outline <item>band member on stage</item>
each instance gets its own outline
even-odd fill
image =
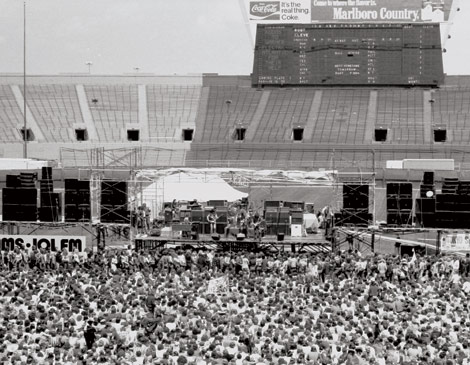
[[[210,234],[212,234],[216,233],[216,222],[218,218],[218,217],[214,209],[212,209],[208,215],[207,218],[208,223],[209,221],[210,227]]]
[[[230,233],[230,230],[237,227],[236,220],[236,216],[229,216],[227,219],[227,224],[225,228],[224,227],[225,238],[229,238],[228,237]]]

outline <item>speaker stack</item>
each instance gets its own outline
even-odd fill
[[[435,228],[451,228],[453,229],[462,228],[466,229],[470,227],[470,181],[460,181],[456,178],[444,178],[441,194],[436,194]]]
[[[268,206],[265,212],[266,230],[266,235],[276,235],[280,233],[286,235],[290,234],[290,208],[286,207],[280,207],[276,208]]]
[[[219,206],[216,210],[216,213],[218,217],[216,224],[216,232],[219,234],[224,234],[225,232],[225,227],[227,226],[228,220],[228,208]]]
[[[218,209],[220,207],[227,207],[228,203],[227,200],[208,200],[206,206],[208,206],[213,207]]]
[[[203,233],[204,225],[204,220],[203,222],[204,216],[204,211],[201,209],[194,209],[192,210],[191,211],[191,222],[192,222],[197,234],[201,234]]]
[[[42,167],[42,178],[40,181],[40,201],[39,216],[39,220],[43,222],[59,222],[61,219],[61,193],[54,193],[53,190],[52,167]]]
[[[355,184],[345,183],[343,186],[343,208],[341,214],[341,224],[366,225],[373,219],[369,211],[369,185],[361,184]]]
[[[413,204],[412,195],[412,183],[402,182],[394,182],[392,183],[387,183],[386,187],[387,215],[387,224],[400,226],[405,225],[412,225],[412,208]]]
[[[89,180],[65,179],[64,183],[65,185],[65,195],[64,199],[65,203],[65,222],[87,222],[91,221],[91,209],[90,188],[90,184]]]
[[[123,223],[121,224],[129,223],[128,201],[127,182],[123,181],[101,181],[101,208],[100,219],[102,223]]]
[[[22,173],[19,175],[7,175],[6,180],[6,187],[2,189],[2,195],[3,221],[37,221],[37,190],[34,182],[37,180],[37,174],[33,173]]]
[[[420,197],[416,199],[415,209],[416,217],[416,222],[419,226],[427,228],[435,227],[436,199],[434,176],[434,172],[424,172],[422,183],[420,186]]]

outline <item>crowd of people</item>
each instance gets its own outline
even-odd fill
[[[220,364],[441,364],[470,364],[470,257],[436,256],[401,257],[394,255],[364,255],[353,250],[320,254],[282,252],[219,252],[181,248],[137,252],[130,249],[116,251],[57,253],[39,251],[23,252],[19,249],[1,254],[0,337],[4,339],[0,345],[0,363],[5,364],[195,364],[199,365]],[[215,281],[220,282],[215,291],[209,289]]]

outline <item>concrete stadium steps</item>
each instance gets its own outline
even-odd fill
[[[147,85],[146,89],[147,97],[147,109],[149,128],[149,140],[157,143],[167,142],[171,142],[182,139],[182,129],[186,128],[195,130],[196,124],[196,120],[202,88],[198,85]]]
[[[57,85],[49,84],[47,85],[31,85],[27,87],[27,104],[46,141],[51,142],[70,142],[75,140],[73,128],[74,124],[82,124],[83,120],[77,94],[73,85]],[[24,90],[22,85],[19,87],[24,96]]]
[[[254,117],[261,99],[262,92],[256,90],[248,87],[232,86],[211,86],[208,90],[208,99],[203,130],[197,130],[197,140],[203,143],[214,143],[233,140],[236,127],[242,127],[248,130]]]
[[[121,141],[126,139],[126,124],[139,125],[138,110],[139,106],[138,101],[138,89],[137,85],[84,85],[85,91],[98,136],[99,140],[105,142]],[[98,101],[96,103],[92,102],[94,98]]]
[[[322,99],[316,122],[311,142],[318,143],[327,143],[364,144],[365,138],[365,122],[367,119],[370,93],[370,89],[328,89],[322,91]]]
[[[18,105],[14,95],[9,85],[0,85],[0,142],[4,143],[13,142],[18,142],[22,141],[22,137],[18,129],[22,127],[24,123],[23,115],[19,106]]]
[[[464,88],[447,88],[436,90],[432,93],[432,100],[434,100],[431,106],[433,127],[437,126],[443,128],[447,128],[448,140],[458,144],[468,144],[470,141],[470,90],[469,86]]]
[[[395,144],[425,144],[425,129],[423,98],[423,89],[387,89],[378,91],[377,102],[377,108],[376,127],[382,127],[388,129],[391,135],[387,137],[387,142]]]
[[[203,166],[207,165],[220,166],[249,166],[266,168],[279,167],[300,167],[345,168],[352,167],[371,168],[374,164],[378,167],[385,167],[385,160],[400,160],[408,158],[421,158],[425,159],[432,158],[440,159],[451,158],[457,163],[467,163],[466,155],[470,152],[470,146],[453,148],[440,144],[434,144],[425,146],[417,145],[403,145],[377,144],[372,147],[368,145],[335,144],[289,143],[267,143],[193,144],[187,154],[186,166]]]
[[[295,127],[305,128],[308,123],[308,118],[314,98],[315,90],[311,89],[272,89],[270,93],[265,110],[265,112],[260,121],[254,136],[253,140],[261,142],[271,142],[292,140],[292,129]]]

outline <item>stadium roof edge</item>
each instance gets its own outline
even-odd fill
[[[205,73],[205,74],[173,75],[132,74],[118,75],[101,75],[79,74],[38,75],[27,75],[27,84],[33,85],[56,84],[87,84],[91,85],[102,84],[106,85],[119,84],[145,84],[170,85],[223,86],[251,86],[251,79],[250,75],[227,75],[211,74]],[[444,88],[461,87],[470,87],[470,75],[445,75],[444,81],[440,86]],[[0,85],[23,85],[23,75],[19,73],[0,73]]]
[[[46,84],[109,84],[135,84],[182,85],[202,85],[202,75],[142,75],[138,74],[130,75],[100,75],[78,74],[61,74],[59,75],[27,75],[27,84],[33,85]],[[23,84],[23,74],[0,74],[0,85]]]

